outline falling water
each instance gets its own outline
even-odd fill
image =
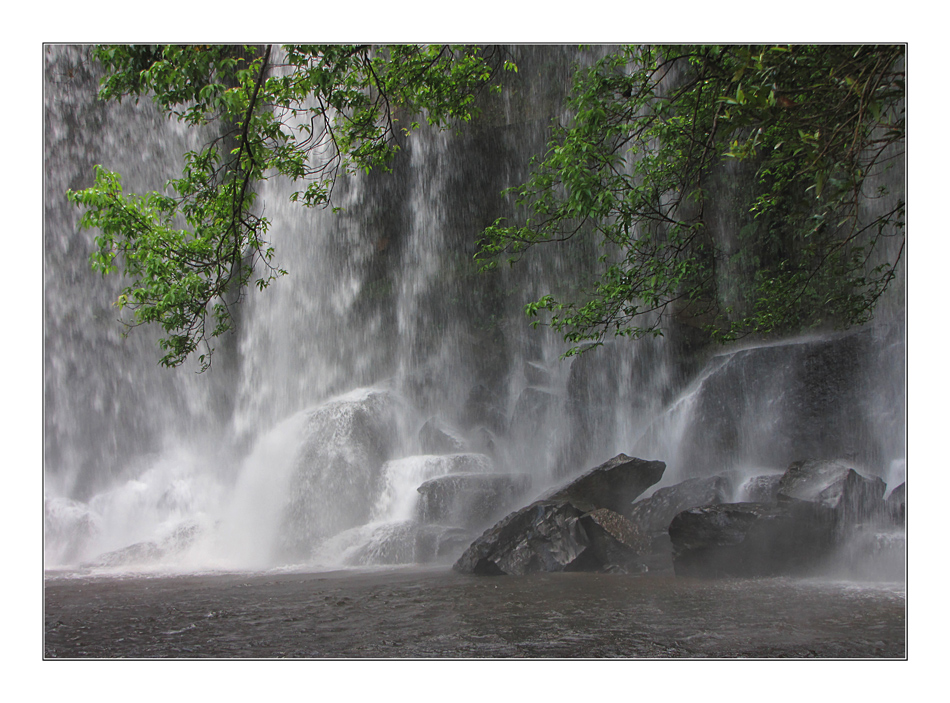
[[[94,98],[98,76],[83,47],[50,46],[46,64],[45,304],[45,554],[47,567],[214,569],[321,568],[452,561],[482,528],[543,490],[623,451],[668,462],[665,483],[731,469],[753,474],[779,471],[802,452],[851,457],[893,485],[903,470],[903,382],[902,337],[875,330],[859,334],[843,367],[830,361],[834,399],[796,391],[805,370],[836,354],[824,338],[755,349],[730,349],[709,360],[686,352],[680,338],[618,343],[572,360],[560,360],[566,345],[548,330],[530,330],[521,311],[525,303],[557,288],[567,272],[594,271],[597,255],[582,243],[533,253],[514,268],[480,275],[472,259],[478,232],[513,206],[500,192],[524,181],[529,157],[542,152],[552,116],[560,109],[572,62],[583,58],[562,47],[517,47],[520,81],[487,105],[484,119],[460,136],[423,129],[404,140],[392,172],[343,179],[334,195],[342,214],[292,205],[284,185],[267,181],[260,190],[278,263],[290,273],[262,293],[251,293],[239,314],[237,332],[220,344],[209,372],[160,369],[154,332],[140,328],[123,338],[112,307],[121,281],[96,277],[87,269],[93,234],[81,231],[62,193],[89,185],[96,162],[122,172],[128,192],[152,190],[173,174],[181,154],[200,138],[163,119],[147,104],[103,105]],[[813,430],[830,420],[836,432],[817,438]],[[458,495],[483,508],[462,510]],[[437,490],[453,480],[451,497]],[[427,517],[425,499],[441,517]],[[804,405],[815,417],[793,414]]]

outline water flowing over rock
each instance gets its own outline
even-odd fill
[[[779,482],[778,503],[791,503],[806,504],[814,508],[816,513],[839,525],[843,523],[856,524],[881,515],[884,506],[882,501],[886,488],[884,481],[879,478],[867,478],[859,474],[853,469],[833,461],[805,460],[792,463]]]
[[[397,416],[401,409],[394,395],[387,391],[367,390],[327,402],[310,413],[305,431],[306,435],[296,461],[290,484],[289,499],[285,508],[281,535],[284,551],[290,556],[306,556],[323,539],[344,530],[366,523],[370,515],[371,506],[365,497],[375,495],[380,491],[381,469],[393,450],[397,436]]]
[[[507,512],[509,507],[530,487],[531,481],[528,475],[469,473],[454,473],[449,475],[428,480],[416,489],[421,496],[417,510],[419,520],[426,523],[454,525],[469,528],[483,527]]]

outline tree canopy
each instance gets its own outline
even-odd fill
[[[489,268],[505,256],[514,261],[530,246],[582,236],[596,236],[604,248],[602,274],[592,287],[567,301],[550,294],[527,306],[529,316],[546,310],[551,324],[574,345],[568,354],[603,343],[607,337],[661,334],[671,307],[705,319],[708,332],[723,341],[746,334],[797,331],[815,325],[847,326],[867,322],[879,297],[894,278],[903,246],[893,261],[878,261],[882,240],[903,237],[904,196],[870,188],[883,171],[901,163],[905,136],[903,46],[714,46],[626,47],[577,72],[570,104],[574,122],[558,128],[526,184],[510,190],[528,214],[517,225],[500,220],[486,231],[480,255]],[[722,293],[720,271],[726,264],[713,226],[712,210],[730,208],[741,223],[738,282],[742,292],[737,305]],[[739,202],[724,204],[716,182],[746,174],[748,186],[738,189]],[[867,202],[887,196],[885,208],[867,216]]]
[[[706,320],[708,332],[724,341],[749,332],[791,331],[818,324],[850,325],[865,322],[896,273],[902,246],[894,260],[879,261],[882,240],[903,237],[904,193],[868,192],[884,170],[901,161],[905,131],[903,46],[630,46],[617,49],[575,75],[567,125],[556,124],[546,153],[532,164],[530,180],[512,190],[524,216],[518,221],[498,221],[482,234],[477,257],[487,269],[518,258],[530,247],[580,236],[597,238],[603,247],[601,275],[592,286],[565,300],[551,293],[526,306],[536,325],[546,320],[572,344],[571,354],[611,337],[661,334],[670,307]],[[130,280],[115,304],[133,311],[132,324],[158,323],[164,331],[162,364],[174,367],[198,350],[203,369],[210,363],[211,340],[232,327],[231,307],[250,285],[262,289],[285,272],[274,265],[265,218],[257,214],[255,186],[267,178],[284,177],[298,185],[291,198],[305,206],[328,206],[338,175],[385,166],[397,150],[396,130],[412,131],[422,117],[437,128],[476,119],[478,91],[497,88],[501,69],[518,70],[502,51],[488,47],[296,45],[281,47],[189,46],[102,46],[93,51],[106,70],[99,95],[105,99],[150,97],[165,114],[193,126],[215,125],[217,136],[199,151],[186,153],[184,171],[161,191],[140,196],[123,193],[119,175],[97,166],[94,186],[67,195],[83,209],[82,226],[98,229],[92,267],[105,274],[121,270]],[[733,208],[742,222],[740,262],[725,262],[710,220],[717,207],[717,185],[740,172],[750,182]],[[725,265],[741,268],[740,295],[725,296],[720,286]],[[877,197],[884,208],[866,208]]]
[[[196,128],[211,124],[217,134],[202,150],[187,153],[181,177],[168,182],[165,189],[141,196],[123,193],[120,175],[97,166],[93,186],[66,195],[84,210],[80,226],[98,229],[92,267],[103,274],[121,271],[130,279],[115,304],[133,311],[131,326],[157,322],[168,335],[160,340],[163,366],[177,366],[202,346],[202,370],[211,363],[212,339],[232,328],[232,308],[250,284],[262,290],[286,271],[272,265],[274,250],[267,242],[268,219],[257,215],[255,187],[268,178],[283,177],[300,186],[290,198],[308,207],[329,205],[338,175],[387,165],[397,150],[396,132],[417,129],[419,115],[437,127],[473,119],[476,96],[506,64],[501,53],[490,48],[399,45],[378,47],[347,45],[264,47],[212,46],[97,46],[92,54],[106,68],[99,95],[107,101],[149,96],[164,114]]]

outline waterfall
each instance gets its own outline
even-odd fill
[[[112,305],[122,281],[94,275],[87,265],[95,234],[77,229],[78,212],[62,197],[66,190],[87,187],[97,162],[124,174],[127,192],[151,191],[173,175],[183,153],[202,138],[159,116],[147,101],[105,105],[95,99],[98,76],[83,47],[47,47],[45,104],[44,479],[46,568],[75,566],[258,569],[295,565],[331,567],[450,561],[490,522],[549,487],[622,452],[668,461],[670,478],[708,474],[717,462],[779,468],[793,447],[769,448],[767,421],[782,424],[787,408],[776,403],[788,385],[769,370],[782,365],[791,380],[804,351],[776,352],[776,360],[733,348],[698,375],[704,360],[684,355],[676,338],[614,343],[571,360],[560,360],[567,346],[553,331],[528,327],[522,306],[559,286],[569,272],[594,271],[598,252],[583,242],[534,251],[513,268],[480,274],[473,260],[478,232],[514,206],[500,192],[525,180],[529,158],[543,151],[551,119],[561,107],[572,62],[585,59],[566,47],[517,47],[520,82],[488,103],[484,119],[458,136],[423,128],[404,140],[391,172],[345,177],[334,192],[338,213],[290,204],[288,186],[269,180],[259,188],[277,264],[290,272],[263,292],[250,291],[237,316],[237,331],[220,342],[210,371],[159,368],[155,331],[137,328],[124,338]],[[903,396],[902,367],[876,343],[861,341],[854,352],[860,371],[866,357],[876,359],[866,373],[838,374],[858,412],[841,411],[839,427],[857,444],[849,450],[875,466],[896,466],[903,454],[903,407],[870,417],[864,402],[876,393],[884,405]],[[737,388],[732,377],[717,382],[726,368],[739,368],[778,385],[755,385],[728,418],[715,410]],[[697,439],[713,422],[733,439],[716,455]],[[799,423],[793,436],[807,436],[811,425]],[[885,386],[870,383],[884,373]]]

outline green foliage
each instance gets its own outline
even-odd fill
[[[625,47],[576,72],[570,104],[574,121],[558,127],[527,183],[511,190],[526,213],[518,225],[499,220],[485,231],[478,256],[488,269],[506,258],[512,263],[534,245],[585,236],[597,237],[603,249],[601,277],[578,299],[560,300],[549,294],[525,307],[536,326],[541,312],[548,312],[549,324],[574,345],[568,354],[601,344],[609,336],[661,335],[666,314],[685,310],[696,318],[716,318],[707,327],[715,339],[728,340],[750,332],[786,332],[823,324],[847,325],[864,323],[895,274],[898,261],[872,265],[874,250],[885,237],[903,237],[904,202],[901,196],[886,211],[861,220],[861,207],[879,194],[867,192],[869,180],[902,156],[904,133],[903,47],[825,46],[718,47],[714,46]],[[742,228],[745,275],[738,282],[745,302],[741,310],[726,308],[719,288],[723,255],[713,230],[712,211],[724,207],[716,201],[715,182],[729,176],[725,166],[731,161],[754,177],[735,210],[751,224]]]
[[[252,282],[260,290],[286,272],[273,264],[274,251],[266,241],[268,222],[255,211],[255,187],[267,178],[282,177],[300,185],[290,198],[309,207],[329,205],[338,175],[385,166],[398,149],[395,130],[412,131],[418,116],[439,127],[474,118],[476,93],[490,82],[502,56],[476,47],[423,46],[293,45],[278,51],[271,47],[107,45],[94,48],[94,55],[106,69],[99,96],[107,101],[148,96],[169,117],[195,127],[212,125],[218,136],[200,151],[186,153],[182,177],[170,180],[163,191],[140,196],[123,194],[119,175],[97,166],[94,186],[66,196],[84,210],[81,226],[99,229],[91,266],[104,275],[120,271],[130,280],[115,304],[133,311],[131,326],[155,322],[164,330],[162,365],[177,366],[203,344],[202,371],[209,366],[213,349],[209,341],[232,327],[231,305],[240,299],[256,270],[265,272]]]

